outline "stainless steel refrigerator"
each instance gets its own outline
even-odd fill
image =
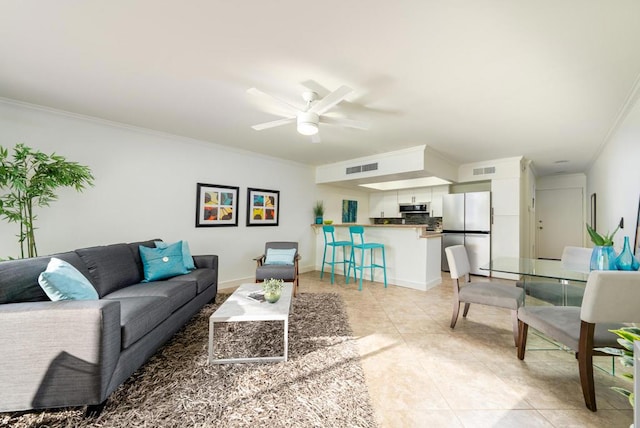
[[[490,263],[491,253],[491,192],[471,192],[469,193],[449,194],[443,196],[443,210],[442,223],[443,227],[442,250],[442,271],[450,272],[444,249],[449,246],[456,245],[465,245],[469,259],[471,274],[489,276],[489,272],[478,269]]]

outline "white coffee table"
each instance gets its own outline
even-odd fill
[[[248,297],[249,294],[263,289],[259,283],[242,284],[211,316],[209,323],[209,364],[273,362],[287,361],[288,351],[288,318],[292,301],[293,283],[285,283],[283,287],[281,297],[276,303],[260,302]],[[284,321],[284,352],[283,356],[263,357],[226,358],[214,359],[214,322],[245,322],[248,321]]]

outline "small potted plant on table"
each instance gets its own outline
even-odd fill
[[[323,220],[324,210],[323,201],[317,201],[313,208],[313,212],[315,216],[315,224],[323,224]]]
[[[281,296],[282,289],[284,284],[284,280],[275,279],[271,278],[266,280],[262,283],[262,287],[264,294],[265,300],[270,303],[274,303],[278,301]]]

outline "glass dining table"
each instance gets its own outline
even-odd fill
[[[581,267],[564,263],[559,260],[536,259],[511,257],[500,257],[491,260],[490,264],[479,268],[483,270],[520,275],[522,279],[516,284],[523,287],[526,295],[555,305],[572,306],[581,306],[582,298],[588,277],[590,272],[580,271]]]

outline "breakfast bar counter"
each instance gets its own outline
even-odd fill
[[[348,227],[356,225],[365,227],[364,242],[375,242],[385,244],[387,270],[387,283],[395,285],[425,291],[441,283],[441,233],[433,231],[427,231],[426,225],[396,224],[332,224],[335,228],[335,240],[350,240]],[[315,223],[312,227],[316,234],[316,250],[315,269],[320,270],[322,266],[322,259],[324,247],[324,238],[321,225]],[[380,269],[376,269],[374,280],[378,282],[383,282],[383,275]],[[342,259],[342,253],[339,249],[335,260]],[[368,271],[363,279],[370,278]],[[330,266],[325,266],[325,270],[330,272]],[[326,257],[330,257],[330,248]],[[343,273],[341,269],[335,273]]]

